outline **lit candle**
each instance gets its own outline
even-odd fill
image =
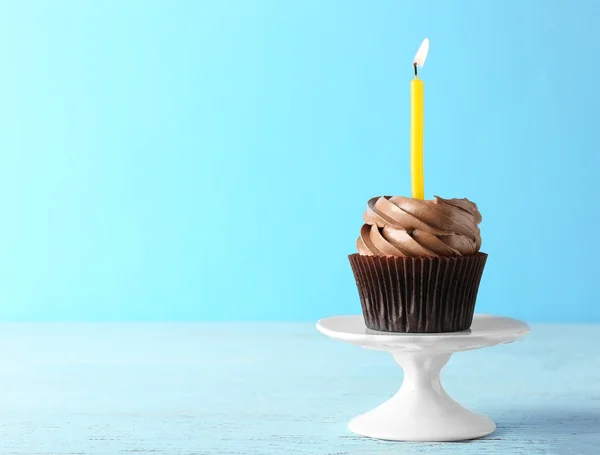
[[[424,85],[422,80],[418,79],[418,67],[422,67],[426,59],[429,48],[429,40],[426,38],[422,43],[415,56],[413,64],[415,77],[411,82],[410,148],[410,158],[412,197],[416,199],[424,199],[423,138],[424,108]]]

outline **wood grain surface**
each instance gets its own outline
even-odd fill
[[[0,326],[0,455],[139,454],[191,455],[218,454],[298,455],[303,454],[345,455],[440,454],[507,455],[520,454],[599,455],[600,443],[600,325],[532,325],[532,333],[522,342],[454,355],[443,372],[443,382],[450,395],[472,410],[490,416],[498,424],[498,431],[486,438],[465,443],[426,444],[385,442],[356,437],[346,429],[348,420],[385,400],[399,388],[403,374],[389,354],[368,351],[326,338],[314,329],[314,324],[265,323],[259,324],[4,324]]]

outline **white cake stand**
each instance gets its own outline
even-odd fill
[[[351,420],[348,427],[351,431],[363,436],[388,440],[415,441],[453,441],[479,438],[495,431],[495,423],[487,417],[480,416],[466,409],[447,395],[440,382],[440,372],[453,353],[481,348],[514,341],[530,332],[526,323],[510,318],[479,314],[475,316],[471,327],[468,331],[436,334],[410,334],[379,332],[367,329],[362,316],[340,316],[323,319],[317,323],[317,329],[331,338],[346,341],[367,349],[390,352],[404,370],[404,380],[400,389],[393,397],[374,409]]]

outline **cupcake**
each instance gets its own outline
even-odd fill
[[[444,199],[436,196],[434,200],[423,200],[397,196],[382,196],[369,200],[363,216],[364,222],[357,243],[357,253],[348,256],[357,285],[365,323],[369,329],[388,332],[421,333],[440,333],[466,330],[471,326],[480,281],[488,254],[480,252],[481,240],[479,225],[482,219],[476,204],[466,199]]]

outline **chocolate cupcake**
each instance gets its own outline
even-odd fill
[[[466,199],[444,199],[436,196],[434,200],[421,200],[398,196],[383,196],[369,200],[363,216],[364,222],[357,243],[358,254],[348,256],[356,280],[366,326],[370,329],[389,332],[424,333],[452,332],[466,330],[471,326],[479,284],[488,254],[479,252],[481,241],[479,226],[482,218],[476,204]]]

